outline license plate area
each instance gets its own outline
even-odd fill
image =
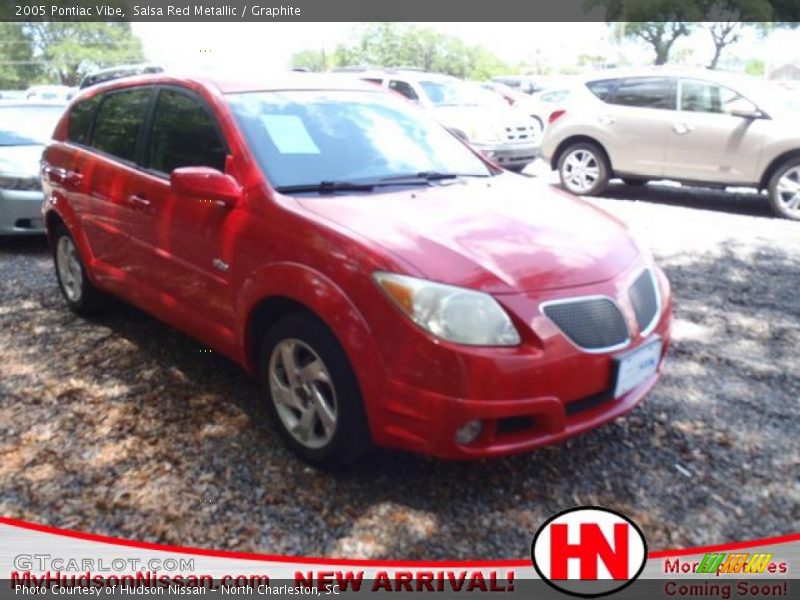
[[[636,349],[614,359],[614,399],[618,398],[639,385],[653,375],[657,371],[661,356],[662,342],[661,338],[655,338]]]

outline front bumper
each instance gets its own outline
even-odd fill
[[[43,196],[42,191],[21,191],[0,189],[0,235],[12,235],[41,234],[45,232],[42,212]]]
[[[540,154],[539,142],[535,143],[521,144],[510,144],[512,143],[475,145],[485,157],[502,167],[509,168],[522,168],[535,160]]]
[[[381,399],[375,403],[371,421],[373,436],[377,444],[450,459],[467,459],[515,454],[558,442],[600,426],[625,414],[634,408],[654,385],[661,371],[670,341],[672,308],[668,281],[659,270],[657,276],[662,303],[661,312],[653,329],[644,335],[636,328],[632,305],[626,301],[626,291],[643,266],[638,263],[613,280],[580,288],[497,297],[514,319],[528,325],[529,329],[522,327],[523,345],[513,348],[470,348],[436,342],[429,346],[422,344],[394,344],[395,356],[389,360],[393,373],[408,372],[403,378],[389,376]],[[631,340],[625,347],[612,352],[590,353],[577,348],[539,309],[543,302],[565,296],[582,296],[602,293],[616,299],[631,326]],[[656,373],[619,397],[613,398],[615,359],[650,342],[657,335],[663,342]],[[463,446],[455,440],[456,431],[473,419],[483,422],[482,433],[472,442]],[[425,373],[426,367],[436,370]]]

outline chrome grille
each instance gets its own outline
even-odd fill
[[[584,349],[594,351],[605,351],[625,344],[629,339],[629,332],[624,318],[618,307],[611,299],[604,297],[590,297],[580,299],[557,301],[543,305],[543,311],[574,344]]]
[[[635,281],[630,288],[628,294],[636,316],[637,323],[641,332],[646,334],[654,323],[658,315],[659,309],[659,301],[653,275],[650,270],[644,270]]]

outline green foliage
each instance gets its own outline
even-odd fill
[[[144,58],[140,41],[131,32],[130,23],[114,22],[29,22],[25,23],[1,23],[0,29],[0,87],[25,87],[33,83],[47,82],[75,86],[88,71],[115,65],[138,62]]]
[[[765,76],[765,64],[763,60],[757,59],[752,59],[748,61],[745,67],[745,72],[750,75],[761,77]]]
[[[0,22],[0,89],[22,89],[28,86],[29,82],[36,80],[40,74],[40,67],[33,58],[33,47],[30,33],[25,30],[22,23]]]
[[[66,85],[76,85],[87,72],[100,68],[122,64],[139,62],[144,59],[140,40],[132,34],[129,23],[115,22],[64,22],[62,23],[30,23],[26,26],[31,29],[38,53],[46,63],[47,74],[54,80]]]
[[[499,74],[513,72],[513,68],[483,47],[466,43],[458,37],[441,33],[433,29],[398,23],[369,23],[356,29],[353,41],[338,45],[331,55],[327,55],[322,51],[306,50],[296,53],[292,59],[292,66],[308,68],[315,71],[352,65],[370,65],[378,67],[411,67],[454,75],[460,77],[476,79],[486,79]]]

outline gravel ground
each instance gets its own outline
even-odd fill
[[[613,184],[598,204],[630,223],[650,244],[672,282],[676,301],[675,340],[663,378],[644,403],[627,417],[560,446],[509,459],[452,464],[394,452],[380,452],[350,471],[333,476],[305,466],[286,450],[264,418],[257,387],[236,366],[135,309],[119,302],[105,316],[89,321],[74,317],[59,298],[46,245],[40,240],[0,241],[0,514],[68,528],[156,542],[269,553],[405,559],[514,558],[527,557],[532,533],[552,513],[576,504],[601,504],[624,511],[642,526],[653,549],[749,539],[800,530],[800,376],[797,371],[800,342],[800,224],[771,218],[764,200],[753,194],[730,194],[656,185],[635,189]]]

